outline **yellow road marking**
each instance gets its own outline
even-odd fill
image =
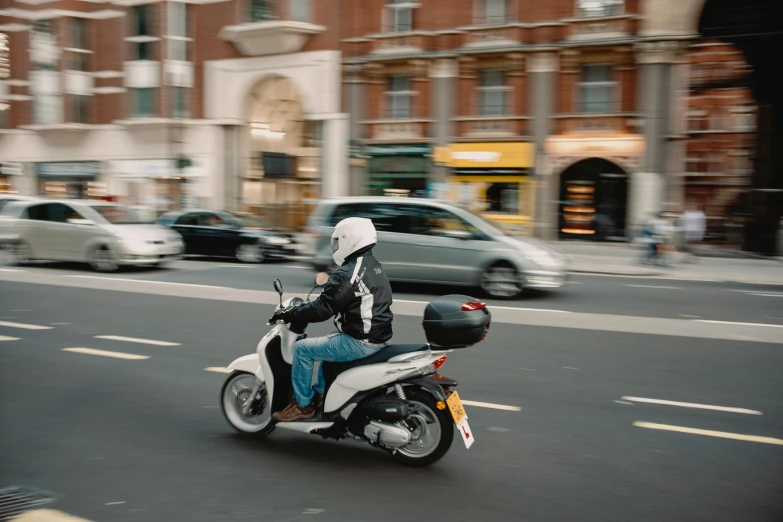
[[[783,445],[783,439],[768,437],[740,434],[734,433],[700,429],[678,426],[659,424],[640,421],[637,421],[632,424],[637,427],[659,430],[670,431],[721,438],[744,441],[776,445]]]

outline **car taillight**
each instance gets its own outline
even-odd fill
[[[486,304],[479,300],[475,301],[469,301],[462,305],[461,311],[470,311],[481,310],[486,308]]]
[[[448,358],[448,357],[444,355],[438,359],[433,362],[432,365],[437,370],[444,364]]]

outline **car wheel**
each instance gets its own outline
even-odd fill
[[[32,252],[28,243],[24,241],[19,241],[10,247],[11,261],[14,264],[18,266],[24,266],[29,264],[32,258]]]
[[[248,243],[240,245],[237,247],[235,255],[240,262],[247,263],[262,263],[266,258],[263,247],[260,243],[256,242],[257,243]]]
[[[114,252],[107,246],[104,245],[93,248],[89,257],[89,265],[93,270],[101,272],[113,272],[118,270],[119,266]]]
[[[522,291],[524,287],[519,273],[516,268],[506,262],[500,262],[492,265],[485,269],[481,276],[480,285],[482,291],[490,297],[501,299],[510,299],[518,296]]]

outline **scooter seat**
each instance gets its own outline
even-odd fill
[[[342,373],[350,369],[357,367],[387,362],[390,359],[399,355],[428,350],[428,346],[424,344],[401,344],[397,345],[390,345],[385,347],[374,354],[367,357],[347,362],[323,362],[323,372],[327,390],[338,376]]]

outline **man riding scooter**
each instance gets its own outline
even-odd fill
[[[346,362],[370,356],[384,348],[392,336],[392,290],[381,265],[371,252],[377,241],[377,233],[371,220],[363,218],[347,218],[337,224],[331,236],[331,248],[334,261],[340,267],[329,278],[320,296],[312,302],[275,311],[269,323],[282,320],[295,326],[297,331],[304,331],[303,327],[310,323],[322,322],[338,315],[335,323],[339,331],[324,337],[301,339],[295,343],[292,376],[294,399],[288,407],[272,415],[277,422],[289,422],[310,419],[323,404],[325,381],[320,366],[316,384],[311,386],[315,361]]]

